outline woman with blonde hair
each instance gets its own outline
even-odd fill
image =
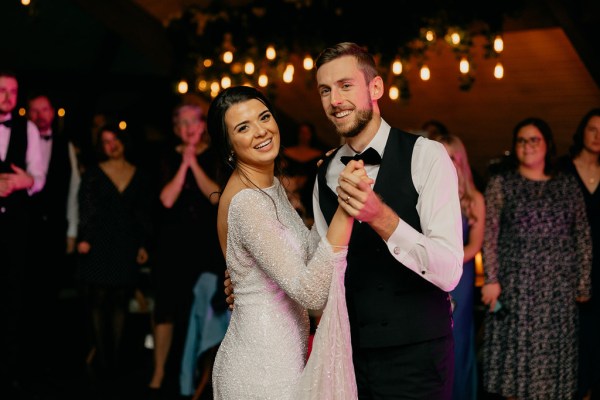
[[[451,293],[454,305],[453,314],[454,327],[453,332],[455,343],[455,376],[453,388],[453,399],[477,399],[477,378],[475,344],[474,313],[473,307],[474,301],[475,257],[482,247],[484,234],[485,216],[485,202],[483,194],[476,188],[465,147],[459,137],[449,134],[436,136],[433,139],[443,143],[457,170],[459,195],[463,222],[463,238],[464,248],[463,271],[460,281],[456,287]]]

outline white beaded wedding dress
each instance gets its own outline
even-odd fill
[[[227,264],[235,290],[235,305],[226,335],[219,348],[213,370],[213,391],[215,400],[293,400],[351,400],[357,398],[343,281],[346,264],[347,249],[335,253],[325,238],[321,239],[316,231],[307,229],[297,212],[291,205],[279,181],[275,178],[275,185],[262,191],[252,189],[242,190],[233,197],[228,211]],[[306,363],[309,323],[307,309],[320,309],[327,303],[314,339],[310,360]]]

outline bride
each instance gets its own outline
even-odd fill
[[[346,212],[352,208],[345,200],[348,196],[344,190],[362,179],[367,181],[362,162],[351,162],[340,175],[338,191],[338,208],[326,236],[321,239],[316,230],[309,230],[289,201],[284,188],[275,173],[280,147],[280,132],[269,101],[261,92],[251,87],[239,86],[223,90],[213,101],[208,112],[208,131],[225,167],[224,186],[219,203],[217,226],[220,243],[235,290],[235,305],[227,332],[218,350],[213,371],[213,390],[215,400],[254,399],[326,399],[349,400],[357,398],[347,313],[343,283],[348,245],[354,219]],[[320,309],[325,306],[314,340],[310,359],[306,362],[309,323],[307,309]]]

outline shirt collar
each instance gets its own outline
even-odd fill
[[[382,157],[384,152],[391,128],[391,127],[382,117],[381,122],[378,130],[376,134],[371,141],[365,148],[365,150],[370,147],[374,148]],[[346,144],[340,149],[339,154],[341,156],[353,155],[356,153]]]

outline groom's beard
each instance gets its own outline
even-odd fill
[[[356,136],[365,129],[365,128],[372,119],[373,117],[373,111],[372,107],[367,109],[356,110],[356,120],[354,124],[345,130],[336,129],[338,134],[342,137],[347,138],[355,137]]]

